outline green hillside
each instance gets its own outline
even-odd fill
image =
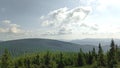
[[[4,49],[8,49],[11,53],[13,56],[17,56],[22,54],[27,53],[39,52],[48,50],[51,51],[59,51],[74,52],[78,52],[81,47],[84,52],[88,52],[90,49],[91,51],[94,46],[83,45],[71,43],[69,42],[65,42],[56,40],[46,39],[38,39],[34,38],[36,39],[24,39],[16,40],[6,41],[0,42],[0,55],[3,53]]]
[[[0,58],[0,68],[120,68],[120,51],[118,47],[114,42],[112,39],[110,46],[110,50],[109,48],[108,52],[104,53],[102,48],[100,43],[98,47],[98,51],[97,53],[95,48],[92,48],[94,49],[88,52],[83,52],[81,48],[78,52],[56,52],[46,51],[38,53],[26,54],[21,56],[15,57],[11,57],[11,56],[8,50],[6,49]]]

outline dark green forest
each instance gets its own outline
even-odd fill
[[[37,53],[27,54],[15,57],[14,58],[6,48],[3,54],[0,58],[0,67],[3,68],[120,68],[120,51],[118,47],[119,46],[115,44],[114,40],[112,40],[110,44],[110,49],[106,52],[104,52],[101,46],[102,46],[99,42],[98,47],[98,48],[97,52],[95,48],[92,48],[94,49],[88,52],[83,52],[81,48],[80,48],[79,52],[63,52],[49,51]]]

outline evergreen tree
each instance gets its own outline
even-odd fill
[[[6,48],[3,55],[2,54],[1,63],[1,68],[8,68],[10,64],[10,54]]]
[[[35,64],[39,66],[40,64],[40,58],[38,54],[37,54],[34,59],[33,62]]]
[[[24,66],[23,60],[24,61],[23,59],[18,59],[15,63],[15,67],[18,66]]]
[[[95,48],[93,48],[92,53],[92,55],[95,61],[97,58],[97,56]]]
[[[24,62],[25,68],[31,68],[30,61],[30,57],[29,59],[28,57],[24,59]]]
[[[105,60],[103,52],[101,45],[102,44],[99,44],[99,48],[98,55],[98,59],[97,66],[102,67],[106,65],[105,62]]]
[[[51,68],[49,67],[50,61],[50,54],[48,50],[46,54],[44,57],[44,63],[47,68]]]
[[[118,62],[120,62],[120,49],[117,44],[116,46],[117,58]]]
[[[107,64],[108,62],[108,67],[111,68],[115,68],[117,63],[117,60],[116,57],[117,59],[116,54],[116,47],[113,39],[111,42],[111,43],[110,47],[111,45],[110,52],[109,50],[107,57],[108,61]]]
[[[118,63],[119,59],[119,49],[117,44],[116,46],[116,60]]]
[[[57,63],[53,60],[51,60],[50,63],[50,68],[57,68]]]
[[[97,60],[97,56],[95,48],[93,48],[92,53],[92,64],[96,64]]]
[[[89,65],[93,64],[94,60],[93,62],[93,56],[91,52],[92,51],[89,51],[88,58],[87,57],[87,62]]]
[[[77,65],[80,66],[84,66],[85,64],[85,60],[82,50],[80,48],[80,52],[78,54],[77,61]]]
[[[59,58],[60,56],[58,64],[58,68],[64,68],[63,56],[62,52],[61,54],[60,52]]]
[[[18,64],[16,62],[14,66],[15,68],[19,68]]]

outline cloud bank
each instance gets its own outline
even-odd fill
[[[47,29],[50,30],[43,35],[58,35],[71,34],[75,32],[75,31],[79,31],[81,28],[81,24],[84,22],[82,22],[92,10],[91,7],[78,7],[71,9],[70,9],[66,7],[62,8],[52,11],[49,13],[47,14],[49,15],[43,16],[40,17],[41,21],[41,26],[45,28],[49,28]],[[94,27],[89,26],[87,24],[83,23],[86,25],[87,25],[87,27],[85,28],[92,30],[98,30]]]
[[[10,22],[12,21],[8,20],[2,20],[4,21],[0,21],[0,33],[4,33],[15,34],[20,34],[24,32],[21,28],[20,30],[20,25],[14,24]]]

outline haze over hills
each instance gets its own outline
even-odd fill
[[[69,41],[76,44],[87,45],[91,45],[98,46],[99,42],[100,44],[101,42],[102,46],[110,45],[112,39],[101,39],[97,38],[99,39],[95,38],[97,39],[88,38],[86,39],[75,40]],[[114,39],[115,43],[115,44],[120,45],[120,39]]]
[[[61,41],[49,39],[45,39],[31,38],[32,39],[28,38],[30,39],[22,39],[16,40],[4,41],[0,42],[0,54],[2,54],[4,50],[4,49],[8,49],[12,54],[13,55],[18,56],[16,55],[20,55],[26,53],[31,53],[45,51],[49,51],[47,50],[52,51],[58,51],[73,52],[77,52],[81,49],[80,48],[85,52],[87,52],[93,49],[93,47],[96,48],[96,52],[98,50],[98,46],[94,46],[93,44],[94,42],[97,43],[94,41],[92,39],[90,44],[84,44],[82,44],[86,42],[87,41],[88,41],[88,43],[90,42],[88,40],[83,40],[81,41],[86,41],[84,42],[79,41],[81,42],[78,44],[76,44],[74,43]],[[109,46],[102,46],[103,50],[106,52],[109,48]]]
[[[87,51],[92,50],[93,46],[94,48],[95,46],[84,45],[76,44],[68,42],[58,41],[59,40],[44,39],[40,39],[35,38],[31,39],[22,39],[16,40],[6,41],[0,42],[0,54],[2,54],[4,50],[4,49],[8,49],[12,54],[12,55],[16,55],[14,56],[19,55],[26,53],[29,53],[38,52],[50,50],[51,51],[60,51],[73,52],[77,52],[81,49],[80,48],[85,52],[89,52]]]

